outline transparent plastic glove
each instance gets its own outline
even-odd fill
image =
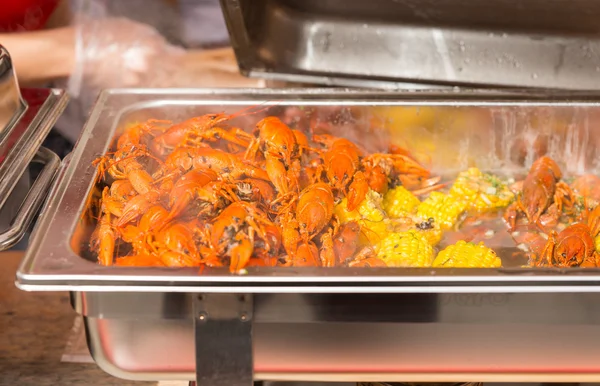
[[[220,49],[196,50],[189,50],[178,61],[178,70],[171,75],[169,82],[171,87],[184,87],[193,88],[197,87],[212,88],[243,87],[255,88],[258,87],[265,87],[265,83],[263,79],[249,78],[242,75],[241,76],[235,56],[231,48],[222,48]]]
[[[108,18],[96,20],[90,19],[79,22],[77,28],[76,66],[69,82],[69,90],[74,97],[83,97],[88,94],[96,95],[100,90],[108,88],[139,87],[169,87],[169,78],[177,68],[177,64],[185,50],[168,43],[160,33],[150,26],[138,23],[125,18]]]

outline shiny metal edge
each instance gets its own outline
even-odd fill
[[[418,83],[384,81],[372,79],[363,79],[343,78],[305,74],[291,74],[273,71],[264,71],[256,69],[246,69],[245,73],[248,77],[268,80],[314,84],[341,87],[372,88],[388,90],[429,89],[452,89],[452,86],[444,85],[433,85]]]
[[[490,280],[490,284],[497,287],[482,287],[470,285],[466,283],[459,287],[434,285],[423,287],[405,285],[401,286],[369,286],[368,282],[362,285],[358,284],[344,286],[326,287],[321,286],[322,282],[318,278],[314,279],[315,285],[308,287],[295,286],[293,282],[280,284],[276,286],[262,287],[260,282],[251,286],[231,286],[223,287],[207,286],[200,282],[193,286],[181,286],[167,285],[161,282],[155,283],[149,282],[138,285],[132,284],[127,279],[118,282],[97,280],[94,284],[87,284],[93,280],[88,280],[81,284],[67,277],[62,279],[44,278],[34,281],[27,281],[18,277],[14,284],[20,289],[27,292],[81,291],[86,292],[128,292],[141,293],[145,292],[162,293],[237,293],[241,292],[253,294],[297,294],[346,294],[350,293],[363,294],[410,294],[450,293],[471,294],[477,293],[488,294],[503,293],[508,291],[514,293],[598,293],[600,284],[588,286],[576,286],[559,284],[548,286],[534,284],[518,286],[509,285],[513,283],[494,282]],[[406,277],[398,277],[399,282]]]
[[[97,172],[90,163],[94,158],[107,150],[119,117],[128,109],[149,105],[181,104],[185,105],[294,104],[348,105],[367,104],[403,105],[524,106],[600,106],[600,94],[587,92],[556,93],[524,91],[516,93],[467,91],[463,92],[424,91],[414,92],[390,92],[359,90],[301,89],[274,90],[242,89],[165,90],[165,89],[105,90],[99,97],[69,162],[65,167],[60,183],[54,190],[25,257],[17,273],[17,285],[25,290],[147,291],[200,292],[221,292],[242,291],[250,293],[289,292],[325,293],[358,292],[474,292],[522,291],[527,292],[560,291],[571,292],[588,291],[595,292],[600,290],[599,270],[551,270],[511,269],[470,270],[416,269],[321,269],[249,270],[249,276],[238,276],[216,270],[213,274],[200,276],[195,269],[174,269],[103,267],[81,258],[72,251],[69,241]],[[106,108],[109,101],[116,106],[124,106],[119,113]],[[111,120],[100,119],[110,115]]]

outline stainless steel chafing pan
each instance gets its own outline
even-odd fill
[[[594,126],[600,112],[596,100],[584,97],[566,99],[555,96],[549,98],[534,94],[529,95],[477,93],[405,93],[356,91],[290,90],[211,90],[189,91],[124,90],[104,92],[93,111],[76,148],[62,169],[44,217],[38,223],[38,230],[18,275],[19,284],[24,288],[71,289],[76,285],[80,289],[103,287],[127,291],[226,292],[415,292],[439,290],[468,291],[498,291],[498,286],[517,291],[538,291],[549,288],[559,291],[596,291],[597,272],[589,270],[532,270],[515,267],[494,270],[442,269],[424,271],[417,269],[278,269],[252,268],[247,275],[230,275],[226,270],[210,269],[201,274],[193,269],[155,269],[111,267],[99,267],[85,252],[92,224],[83,217],[96,185],[97,173],[91,161],[110,149],[114,137],[129,123],[150,118],[179,120],[217,110],[233,113],[249,106],[265,104],[274,106],[260,114],[281,114],[286,106],[320,110],[343,106],[355,109],[363,118],[339,124],[345,136],[373,146],[384,146],[389,138],[378,133],[400,136],[416,152],[425,152],[433,147],[432,170],[439,173],[458,172],[475,160],[480,168],[510,172],[524,172],[532,160],[532,145],[536,138],[548,138],[547,150],[562,165],[566,174],[596,171],[598,150]],[[401,116],[413,114],[429,114],[430,128],[400,122]],[[388,122],[367,136],[365,132],[375,115],[383,116]],[[246,127],[262,117],[257,114],[244,117]]]
[[[524,172],[536,155],[531,145],[537,138],[547,138],[546,150],[559,162],[567,174],[597,171],[600,98],[585,94],[504,93],[496,92],[390,92],[343,90],[107,90],[100,96],[74,152],[62,167],[17,276],[17,285],[26,291],[70,290],[75,309],[84,316],[90,350],[100,367],[117,376],[134,379],[198,379],[211,384],[243,385],[255,379],[276,380],[453,381],[476,380],[600,380],[600,367],[595,359],[600,341],[600,277],[598,269],[544,270],[511,267],[487,270],[373,269],[248,269],[248,275],[233,275],[221,270],[99,267],[85,251],[92,223],[83,216],[97,185],[97,173],[91,160],[110,149],[113,139],[128,123],[153,118],[178,120],[218,110],[232,113],[253,104],[273,105],[262,114],[283,114],[297,106],[306,110],[351,109],[362,119],[339,123],[343,133],[373,147],[384,145],[389,138],[363,134],[377,116],[383,133],[408,141],[414,151],[433,149],[432,169],[437,172],[456,172],[474,160],[482,169]],[[260,115],[236,118],[245,126],[260,119]]]

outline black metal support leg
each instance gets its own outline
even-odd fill
[[[253,316],[253,303],[251,295],[228,294],[206,294],[197,296],[194,306],[195,321],[196,369],[196,386],[253,386],[253,378],[252,320]]]

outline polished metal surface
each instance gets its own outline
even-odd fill
[[[546,138],[548,154],[559,162],[565,174],[597,172],[600,167],[600,138],[596,129],[600,123],[600,98],[594,94],[576,93],[567,94],[470,92],[396,92],[304,89],[268,90],[249,89],[205,90],[116,90],[103,92],[91,115],[69,163],[64,166],[17,276],[17,285],[26,290],[62,290],[118,292],[283,293],[347,293],[530,292],[598,292],[600,279],[597,269],[530,269],[515,267],[496,269],[415,269],[391,268],[380,269],[342,268],[249,268],[246,275],[232,275],[225,269],[206,269],[201,273],[192,268],[155,268],[99,266],[86,250],[96,221],[84,215],[97,185],[97,172],[91,161],[110,148],[112,139],[129,123],[150,118],[180,120],[214,111],[233,113],[245,107],[263,104],[261,113],[236,118],[235,124],[251,125],[266,114],[280,115],[301,105],[307,111],[325,112],[338,108],[352,109],[363,118],[334,125],[346,136],[372,146],[388,143],[384,136],[402,127],[404,140],[411,140],[411,150],[431,153],[428,148],[435,145],[440,149],[432,154],[431,165],[433,172],[448,173],[463,170],[475,159],[480,168],[505,172],[525,172],[535,157],[532,141]],[[404,127],[402,115],[425,112],[434,126],[428,131],[417,125]],[[366,135],[373,117],[384,117],[379,131]]]
[[[60,158],[51,151],[41,146],[32,162],[37,162],[45,164],[43,168],[24,200],[14,220],[8,230],[0,234],[0,250],[6,250],[18,243],[29,228],[43,203],[54,181],[55,174],[58,170],[61,163]]]
[[[600,89],[600,30],[597,21],[600,17],[600,7],[595,0],[533,0],[490,0],[483,2],[464,0],[377,0],[371,1],[349,0],[221,0],[232,44],[242,73],[251,76],[289,81],[357,87],[405,88],[441,87],[455,85],[475,87],[523,87],[569,89]]]
[[[40,179],[26,199],[12,224],[0,237],[0,250],[7,249],[20,240],[26,231],[36,211],[40,206],[45,197],[51,182],[50,174],[55,174],[50,170],[57,167],[56,160],[45,150],[38,150],[42,142],[64,109],[68,99],[64,91],[52,89],[20,89],[9,54],[4,48],[0,45],[0,208],[4,205],[17,183],[36,154],[48,162],[45,174]]]
[[[600,340],[600,294],[525,294],[504,293],[500,294],[346,294],[306,294],[254,295],[253,343],[255,380],[297,381],[450,382],[470,380],[506,382],[600,382],[600,365],[596,359]],[[142,380],[193,380],[196,374],[194,323],[192,310],[195,294],[138,294],[77,293],[72,295],[75,308],[84,315],[90,350],[95,360],[105,371],[122,378]]]

